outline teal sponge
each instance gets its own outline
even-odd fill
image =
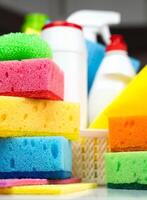
[[[106,165],[106,180],[108,187],[112,188],[127,189],[147,189],[147,152],[145,151],[140,152],[131,152],[111,153],[106,153],[105,159]]]
[[[0,36],[0,59],[1,61],[6,60],[18,60],[36,58],[52,58],[52,51],[48,44],[40,37],[36,35],[30,35],[23,33],[9,33],[11,34],[7,34]]]

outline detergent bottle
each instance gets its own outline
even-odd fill
[[[109,105],[113,99],[117,96],[130,81],[135,75],[135,71],[127,54],[127,46],[122,36],[115,34],[117,35],[112,35],[110,39],[110,43],[106,47],[106,52],[105,56],[95,77],[94,82],[90,91],[89,98],[89,103],[88,107],[89,115],[89,122],[93,121],[95,118],[97,116],[103,111],[105,107]]]
[[[84,36],[86,40],[86,43],[88,55],[88,92],[89,92],[92,86],[96,73],[99,69],[102,60],[103,60],[105,53],[105,44],[107,46],[110,42],[110,37],[111,35],[110,31],[109,26],[119,24],[121,21],[121,16],[119,12],[111,11],[107,11],[87,10],[82,10],[72,13],[67,19],[67,21],[72,22],[79,24],[83,27]],[[137,73],[139,69],[141,64],[139,60],[132,58],[130,58],[133,66]],[[97,37],[99,34],[102,38],[104,43],[104,45],[97,41]]]
[[[53,59],[60,67],[64,72],[64,100],[67,101],[71,102],[80,103],[80,107],[81,119],[80,126],[82,129],[87,127],[87,118],[88,120],[87,113],[88,102],[87,87],[87,54],[85,42],[82,27],[79,25],[65,21],[57,21],[46,24],[43,28],[41,35],[42,38],[49,43],[53,50]]]
[[[79,24],[83,27],[84,36],[86,40],[86,44],[88,55],[88,91],[90,91],[96,73],[104,56],[105,52],[105,46],[97,41],[97,35],[101,35],[102,38],[105,44],[109,44],[110,40],[110,33],[109,26],[119,24],[121,20],[121,16],[118,12],[108,11],[85,10],[84,10],[80,10],[73,13],[67,18],[67,21]]]

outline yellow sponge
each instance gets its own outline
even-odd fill
[[[0,96],[0,137],[4,137],[35,136],[64,136],[69,139],[73,140],[78,138],[79,133],[80,113],[80,109],[79,104],[73,103],[69,103],[61,101],[54,101],[35,99],[30,99],[18,97],[14,97]]]
[[[145,66],[142,70],[129,84],[122,92],[119,96],[115,98],[115,99],[95,120],[91,123],[90,128],[101,128],[103,129],[108,128],[108,118],[110,117],[121,116],[146,116],[147,114],[147,70],[147,66]]]
[[[0,194],[25,194],[23,195],[36,194],[40,195],[43,194],[53,195],[66,194],[71,193],[78,192],[90,189],[96,188],[98,186],[94,183],[75,183],[77,184],[60,185],[45,185],[27,186],[19,186],[7,188],[0,188]]]

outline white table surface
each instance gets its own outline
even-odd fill
[[[5,200],[114,200],[112,199],[117,200],[147,200],[147,191],[138,190],[140,191],[132,190],[118,190],[102,188],[97,188],[99,189],[95,189],[87,191],[71,194],[66,195],[54,196],[47,195],[45,196],[40,195],[42,196],[36,195],[32,196],[26,195],[28,196],[16,195],[10,195],[12,196],[4,195],[0,195],[0,200],[4,199]]]

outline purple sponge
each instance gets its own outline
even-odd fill
[[[7,96],[15,96],[33,98],[41,98],[53,100],[63,100],[64,92],[64,75],[63,73],[57,65],[52,61],[48,59],[26,59],[28,60],[16,61],[4,61],[0,62],[0,95]]]

